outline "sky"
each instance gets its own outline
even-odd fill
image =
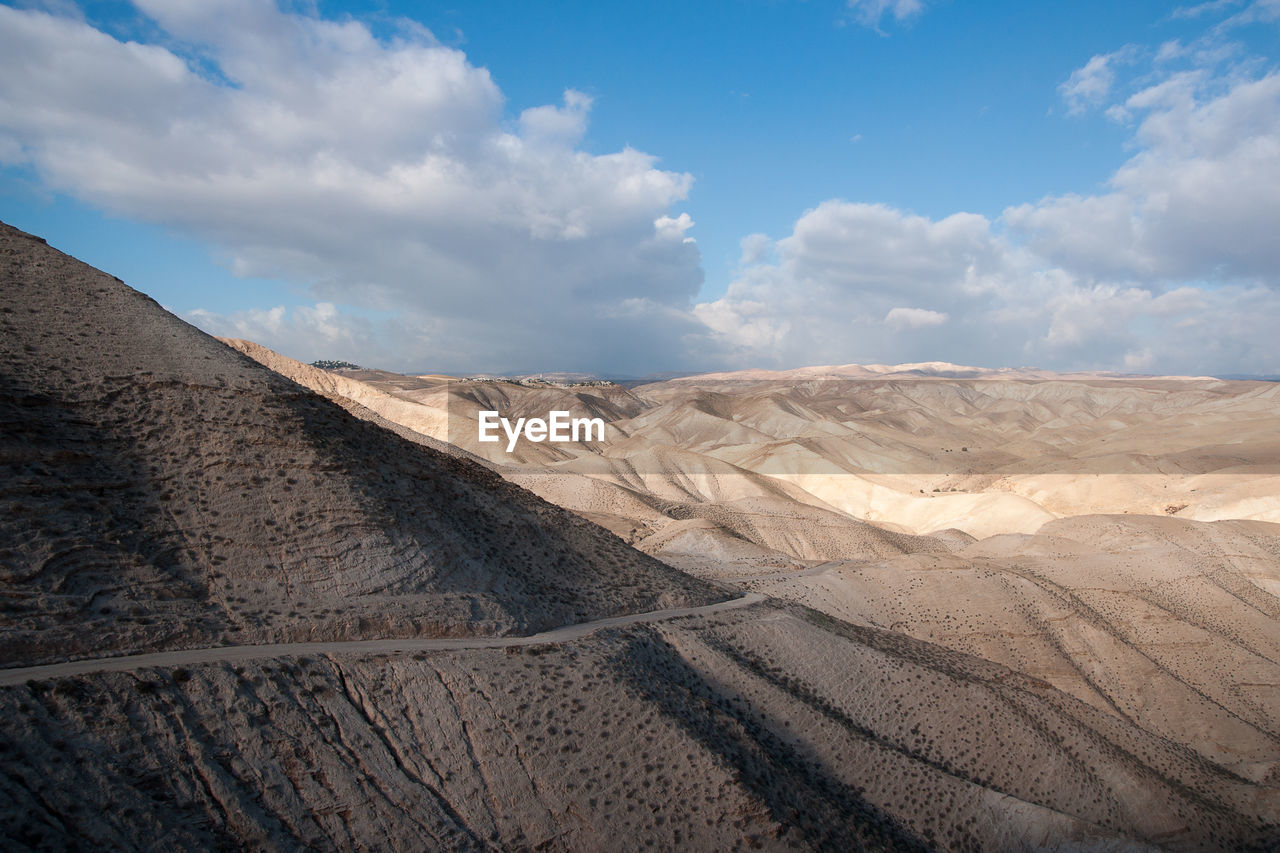
[[[578,371],[610,376],[823,364],[920,362],[1196,375],[1280,372],[1280,0],[966,2],[959,0],[730,0],[641,4],[256,0],[0,1],[0,218],[122,279],[210,334],[249,338],[300,360],[337,359],[404,372],[499,373]]]

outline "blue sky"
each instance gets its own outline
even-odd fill
[[[119,276],[209,332],[250,337],[300,359],[335,357],[404,370],[590,370],[614,373],[915,360],[1193,373],[1280,372],[1272,328],[1280,315],[1274,233],[1280,233],[1280,115],[1276,1],[967,3],[921,0],[600,4],[326,2],[277,5],[266,0],[14,3],[0,9],[0,134],[0,218]]]

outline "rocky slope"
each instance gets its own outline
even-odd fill
[[[780,573],[746,587],[800,602],[852,623],[886,628],[994,661],[1052,685],[1099,709],[1191,750],[1243,777],[1280,786],[1280,533],[1280,525],[1248,521],[1201,522],[1143,516],[1083,516],[1047,523],[1037,535],[1001,535],[967,545],[949,554],[916,554],[883,561],[836,561],[810,573]]]
[[[0,489],[0,521],[0,664],[84,654],[228,642],[356,636],[371,629],[400,635],[529,631],[615,613],[714,600],[724,595],[636,552],[602,529],[509,484],[483,467],[412,444],[347,412],[201,333],[118,281],[8,226],[0,228]]]
[[[560,646],[402,656],[331,656],[107,674],[0,689],[0,715],[6,730],[0,778],[0,811],[10,848],[88,846],[258,847],[272,849],[505,849],[1176,850],[1265,850],[1278,841],[1274,793],[1024,675],[891,632],[844,625],[812,611],[759,606],[714,617],[612,631]]]

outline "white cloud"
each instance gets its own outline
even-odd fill
[[[1280,242],[1280,202],[1273,189],[1280,184],[1280,73],[1253,78],[1237,70],[1222,75],[1195,67],[1151,79],[1121,104],[1136,119],[1132,155],[1100,194],[1055,196],[1009,208],[996,223],[969,213],[934,220],[879,205],[827,201],[798,218],[790,235],[776,241],[753,236],[740,273],[722,298],[695,307],[723,358],[737,365],[941,360],[991,365],[1032,364],[1061,369],[1127,369],[1184,373],[1271,372],[1280,367]]]
[[[930,336],[902,335],[903,330],[941,325],[957,314],[971,316],[1007,286],[1007,258],[984,217],[962,213],[937,221],[882,206],[829,200],[801,216],[788,237],[771,244],[760,235],[744,242],[743,269],[722,298],[695,306],[695,315],[711,329],[715,351],[736,365],[792,366],[803,363],[897,360],[908,361],[930,360],[945,342]],[[929,309],[904,306],[904,302],[935,306]]]
[[[591,97],[574,90],[565,90],[564,105],[559,107],[549,105],[530,108],[522,112],[519,121],[522,137],[527,143],[569,147],[578,145],[586,131],[588,114],[592,104]]]
[[[1135,50],[1131,45],[1117,51],[1093,56],[1084,66],[1074,71],[1067,80],[1059,86],[1059,92],[1067,104],[1069,114],[1076,115],[1084,113],[1087,109],[1098,106],[1109,97],[1115,84],[1115,66],[1132,61]]]
[[[659,240],[678,241],[684,243],[692,243],[696,242],[694,238],[685,234],[695,223],[687,213],[681,213],[678,217],[662,216],[654,221],[654,229]]]
[[[1033,350],[1050,358],[1095,352],[1095,361],[1127,369],[1195,374],[1238,371],[1268,373],[1280,362],[1280,355],[1268,331],[1280,318],[1280,295],[1270,289],[1235,285],[1211,289],[1184,287],[1163,294],[1144,288],[1109,284],[1061,291],[1048,302],[1052,322],[1043,337],[1029,342]],[[1078,359],[1075,363],[1088,366],[1088,361]]]
[[[1243,10],[1231,16],[1220,24],[1219,28],[1224,30],[1253,23],[1268,23],[1280,20],[1280,0],[1254,0],[1247,4]]]
[[[754,233],[743,237],[740,241],[741,252],[739,261],[739,265],[746,266],[763,262],[773,250],[774,246],[773,241],[764,233]]]
[[[1143,283],[1130,279],[1102,279],[1057,265],[993,232],[992,223],[979,216],[959,215],[936,221],[880,206],[827,202],[797,220],[790,236],[776,242],[776,255],[745,266],[723,297],[695,306],[694,315],[712,331],[700,354],[729,366],[787,367],[819,363],[947,361],[994,366],[1031,364],[1058,369],[1123,369],[1180,373],[1271,372],[1280,367],[1280,349],[1273,330],[1280,325],[1280,289],[1249,283]]]
[[[1240,6],[1243,0],[1210,0],[1191,6],[1184,6],[1176,7],[1170,16],[1175,19],[1192,19],[1230,9]]]
[[[1142,148],[1110,178],[1110,191],[1096,196],[1058,196],[1008,209],[1003,220],[1037,252],[1079,275],[1098,278],[1130,278],[1148,282],[1183,279],[1240,279],[1280,285],[1276,272],[1280,267],[1280,205],[1273,187],[1280,186],[1280,72],[1254,80],[1237,81],[1219,94],[1212,91],[1213,80],[1197,73],[1180,73],[1130,96],[1124,108],[1144,115],[1135,135]]]
[[[693,221],[669,210],[689,193],[691,175],[657,169],[656,158],[632,149],[597,155],[578,150],[592,106],[589,96],[567,89],[560,104],[528,108],[508,123],[502,93],[487,71],[406,21],[392,39],[377,39],[362,22],[284,13],[268,0],[143,0],[137,4],[166,33],[164,46],[121,41],[74,18],[0,6],[0,151],[6,163],[31,165],[45,184],[123,216],[173,226],[218,246],[238,274],[307,282],[317,302],[399,311],[397,325],[380,321],[379,333],[399,335],[390,366],[420,369],[463,365],[472,369],[555,368],[567,357],[609,370],[619,335],[636,334],[662,356],[679,352],[666,335],[688,330],[635,330],[635,319],[615,319],[617,306],[636,298],[686,311],[702,280],[699,252],[686,233]],[[294,311],[274,325],[255,315],[224,319],[228,325],[252,323],[279,342],[290,328],[308,331],[315,321]]]
[[[837,288],[902,296],[930,290],[934,284],[963,275],[969,270],[981,268],[992,256],[988,223],[984,217],[960,212],[936,222],[881,205],[827,201],[801,217],[791,235],[777,243],[798,278],[825,282]]]
[[[925,309],[909,307],[895,307],[885,315],[884,324],[897,330],[906,329],[914,329],[938,326],[946,323],[949,317],[946,313]]]
[[[855,21],[864,26],[879,31],[882,19],[887,14],[899,22],[911,20],[921,14],[924,8],[924,0],[847,0],[847,7]]]
[[[1181,58],[1187,55],[1188,49],[1177,39],[1172,39],[1161,44],[1155,56],[1156,63],[1164,63],[1173,61]]]

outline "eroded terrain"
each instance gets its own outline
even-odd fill
[[[5,511],[0,527],[0,663],[11,677],[0,685],[0,832],[7,848],[523,849],[1272,850],[1280,843],[1277,659],[1280,529],[1267,522],[1267,389],[1194,385],[1154,409],[1147,391],[1085,385],[1052,418],[1024,398],[998,417],[1048,436],[1004,474],[992,470],[995,449],[932,433],[898,388],[858,402],[842,428],[818,400],[746,398],[689,383],[628,390],[317,371],[239,343],[280,375],[184,324],[124,285],[6,226],[0,233],[0,410]],[[1082,515],[1071,508],[1093,481],[1077,478],[1061,500],[1014,494],[1030,458],[1079,459],[1105,411],[1132,410],[1136,431],[1191,407],[1187,447],[1134,462],[1143,478],[1181,452],[1179,501],[1195,481],[1196,502],[1154,514]],[[536,449],[513,463],[445,442],[468,410],[505,404],[531,412],[554,405],[609,418],[605,446]],[[1257,440],[1226,452],[1210,441],[1217,405]],[[934,460],[930,470],[867,471],[869,434],[888,460]],[[973,391],[937,382],[916,396],[938,411]],[[1262,501],[1253,521],[1193,520],[1240,505],[1246,492]],[[1152,482],[1107,469],[1131,501],[1149,501]],[[462,393],[473,408],[435,407],[429,396]],[[78,660],[68,672],[22,668]]]

